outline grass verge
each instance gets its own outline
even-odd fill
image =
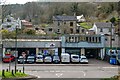
[[[16,75],[15,73],[13,76],[11,72],[5,72],[5,76],[2,76],[2,71],[0,71],[0,77],[5,78],[14,78],[25,77],[29,75],[23,73],[17,72],[16,71]]]

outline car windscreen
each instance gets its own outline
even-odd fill
[[[58,56],[54,56],[53,59],[59,59],[59,57]]]
[[[77,56],[73,56],[73,58],[80,58]]]
[[[36,57],[32,56],[29,56],[28,59],[34,59]]]
[[[21,57],[20,55],[19,59],[23,59],[22,55]]]
[[[86,58],[81,58],[84,59],[88,59]]]
[[[43,57],[37,57],[37,59],[43,59]]]

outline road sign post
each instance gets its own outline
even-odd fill
[[[24,66],[26,55],[26,53],[24,52],[22,52],[23,60],[23,74],[25,69]]]

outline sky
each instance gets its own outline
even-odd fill
[[[75,2],[73,1],[80,2],[87,2],[85,1],[90,2],[92,1],[93,3],[94,1],[101,2],[116,2],[120,1],[120,0],[0,0],[1,1],[6,1],[5,4],[17,4],[15,3],[21,4],[25,4],[27,2],[37,1],[41,1],[46,2],[46,1],[50,2],[48,1],[57,2],[55,1],[60,2],[58,1],[62,2],[67,1],[68,2],[72,1]]]
[[[9,4],[17,4],[15,3],[21,4],[25,4],[27,2],[37,1],[39,0],[3,0],[7,2],[4,3]]]

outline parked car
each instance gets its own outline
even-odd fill
[[[9,54],[10,55],[5,55],[3,58],[3,62],[8,62],[6,63],[12,62],[16,59],[15,58],[13,55]]]
[[[51,63],[52,61],[52,57],[50,56],[45,56],[44,58],[44,62],[47,63]]]
[[[18,63],[23,63],[23,60],[25,64],[26,62],[26,58],[23,58],[23,56],[19,56],[18,61],[17,59]]]
[[[70,61],[70,55],[67,53],[61,53],[61,62],[64,63],[69,63]]]
[[[88,58],[87,60],[86,56],[80,56],[80,63],[88,63]]]
[[[60,57],[58,55],[54,55],[53,58],[53,63],[60,63]]]
[[[36,58],[36,63],[43,63],[43,55],[37,55]]]
[[[79,63],[79,59],[80,61],[79,56],[80,55],[72,54],[71,55],[71,62],[73,63],[77,63],[75,62]]]
[[[27,59],[27,63],[35,63],[35,56],[28,56]]]

